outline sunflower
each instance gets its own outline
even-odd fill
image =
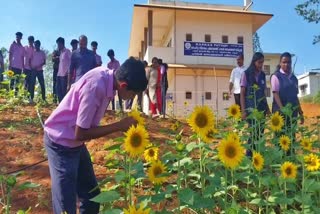
[[[14,76],[14,72],[10,70],[7,71],[7,76],[9,77],[13,77]]]
[[[137,111],[137,110],[133,110],[127,114],[129,115],[127,116],[134,118],[138,123],[138,125],[144,126],[145,124],[145,120],[142,116],[141,118],[140,112]]]
[[[188,107],[188,102],[186,101],[185,100],[184,105],[185,108]]]
[[[281,169],[281,173],[283,178],[292,178],[292,179],[296,178],[297,174],[297,166],[291,162],[287,161],[286,162],[282,164]]]
[[[228,108],[228,116],[232,117],[232,118],[237,120],[240,119],[241,115],[240,106],[236,104],[232,105]]]
[[[274,131],[280,131],[284,124],[283,117],[278,113],[280,112],[274,112],[276,113],[272,114],[271,119],[271,130]]]
[[[219,158],[226,167],[233,169],[237,167],[241,162],[244,156],[244,149],[240,143],[239,141],[235,141],[233,138],[229,137],[227,137],[220,142],[218,146],[218,156]]]
[[[157,160],[152,162],[150,168],[148,170],[148,174],[149,180],[155,184],[162,184],[167,178],[162,174],[166,173],[166,168],[160,160]]]
[[[126,152],[128,152],[131,157],[135,157],[143,153],[145,149],[149,144],[149,136],[147,132],[143,126],[139,125],[135,126],[131,126],[131,128],[125,133],[126,139],[125,137],[124,148]]]
[[[144,157],[147,162],[151,162],[157,160],[158,158],[158,154],[159,148],[155,147],[151,147],[147,149],[144,152]]]
[[[253,154],[252,163],[254,167],[257,171],[261,171],[264,165],[264,160],[263,156],[259,153],[257,152],[253,152]]]
[[[320,169],[320,160],[318,156],[314,154],[310,154],[305,156],[304,157],[304,161],[306,165],[306,169],[309,171],[316,171]]]
[[[309,139],[305,138],[303,138],[300,143],[300,144],[303,148],[304,149],[310,151],[312,150],[312,143]]]
[[[288,151],[290,147],[291,142],[289,137],[284,135],[282,135],[279,140],[279,143],[281,147],[284,151]]]
[[[139,208],[140,209],[136,209],[136,207],[134,206],[129,205],[129,209],[128,210],[126,209],[123,210],[124,214],[149,214],[150,212],[150,208],[148,208],[144,210],[143,206],[140,203]]]
[[[214,115],[211,109],[207,106],[201,106],[203,107],[198,106],[196,107],[195,107],[193,112],[188,120],[189,125],[191,126],[192,130],[198,134],[203,136],[207,134],[214,126]]]
[[[200,135],[200,139],[201,138],[203,142],[208,143],[212,143],[214,139],[213,135],[216,131],[214,129],[210,129],[208,133],[204,135]]]
[[[240,139],[237,133],[233,132],[229,132],[231,133],[228,133],[227,138],[230,138],[228,139],[232,140],[236,142],[240,142]]]

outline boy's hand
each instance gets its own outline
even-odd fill
[[[138,124],[138,123],[134,118],[130,117],[127,117],[125,118],[120,121],[119,120],[120,125],[120,129],[123,131],[127,131],[133,124],[134,126]]]

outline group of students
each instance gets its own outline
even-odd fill
[[[265,73],[263,71],[264,55],[259,52],[254,54],[248,69],[243,64],[244,57],[241,54],[237,59],[238,66],[231,73],[229,89],[231,94],[233,92],[236,104],[237,104],[241,107],[242,119],[247,119],[248,116],[255,109],[256,109],[264,113],[265,117],[271,113],[268,105],[265,92],[267,84]],[[291,104],[293,112],[291,122],[289,117],[285,117],[285,126],[290,127],[300,115],[301,123],[304,122],[303,114],[298,97],[298,80],[292,71],[292,57],[290,53],[286,52],[280,56],[279,63],[275,71],[271,76],[271,87],[273,95],[272,109],[272,113],[278,112],[282,113],[282,109],[288,104]],[[262,136],[264,130],[263,127],[255,130],[259,133],[255,133],[256,136]],[[249,127],[254,126],[256,122],[252,119],[248,119]],[[246,155],[251,156],[252,155],[252,151],[248,150]],[[252,135],[249,140],[250,144],[252,141]]]

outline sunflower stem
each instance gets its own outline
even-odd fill
[[[228,188],[228,183],[227,182],[228,178],[227,180],[228,175],[226,167],[225,170],[225,196],[224,200],[225,212],[227,211],[227,200]]]
[[[258,175],[259,173],[258,177],[259,175],[258,179],[258,183],[259,197],[260,198],[262,199],[261,190],[261,171],[259,171]],[[258,209],[259,211],[258,210],[259,214],[263,213],[262,212],[261,205],[259,203],[259,207]]]
[[[125,176],[126,180],[128,177],[128,162],[127,158],[128,159],[127,155],[124,156],[125,160],[125,167],[124,165]],[[125,191],[125,201],[128,207],[129,207],[128,204],[129,206],[128,201],[128,188],[127,186],[128,182],[125,182],[124,186],[125,188],[124,187]]]
[[[287,191],[286,180],[284,183],[284,189],[285,199],[287,199]],[[285,213],[287,210],[287,204],[285,201],[284,208]]]
[[[129,158],[128,165],[128,177],[129,183],[128,181],[129,185],[129,204],[132,205],[133,205],[132,196],[132,192],[131,177],[131,162],[132,164],[131,158]]]
[[[203,196],[204,186],[204,178],[202,177],[203,175],[203,148],[201,143],[201,139],[199,137],[198,140],[199,144],[200,158],[200,181],[201,189],[201,193]]]
[[[302,213],[304,213],[304,189],[305,175],[305,170],[303,162],[302,164],[302,186],[301,190],[302,196]]]
[[[177,180],[178,178],[177,183],[177,192],[178,196],[179,196],[181,185],[181,171],[180,160],[180,156],[179,154],[178,167],[178,176]],[[181,213],[180,204],[180,198],[178,197],[177,196],[178,200],[178,212],[179,214]]]

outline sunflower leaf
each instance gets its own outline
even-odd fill
[[[189,205],[194,205],[195,199],[195,197],[198,197],[198,193],[195,192],[189,188],[188,188],[181,190],[178,195],[180,200],[182,200],[180,201]]]
[[[102,214],[119,214],[123,213],[123,211],[118,209],[110,209],[102,211]]]
[[[105,192],[102,192],[98,195],[95,197],[89,200],[99,203],[103,203],[112,202],[119,199],[120,198],[120,194],[118,192],[114,191],[109,191]]]
[[[105,150],[110,151],[115,150],[119,150],[121,147],[122,143],[118,143],[120,144],[115,144],[106,148],[105,149]]]

